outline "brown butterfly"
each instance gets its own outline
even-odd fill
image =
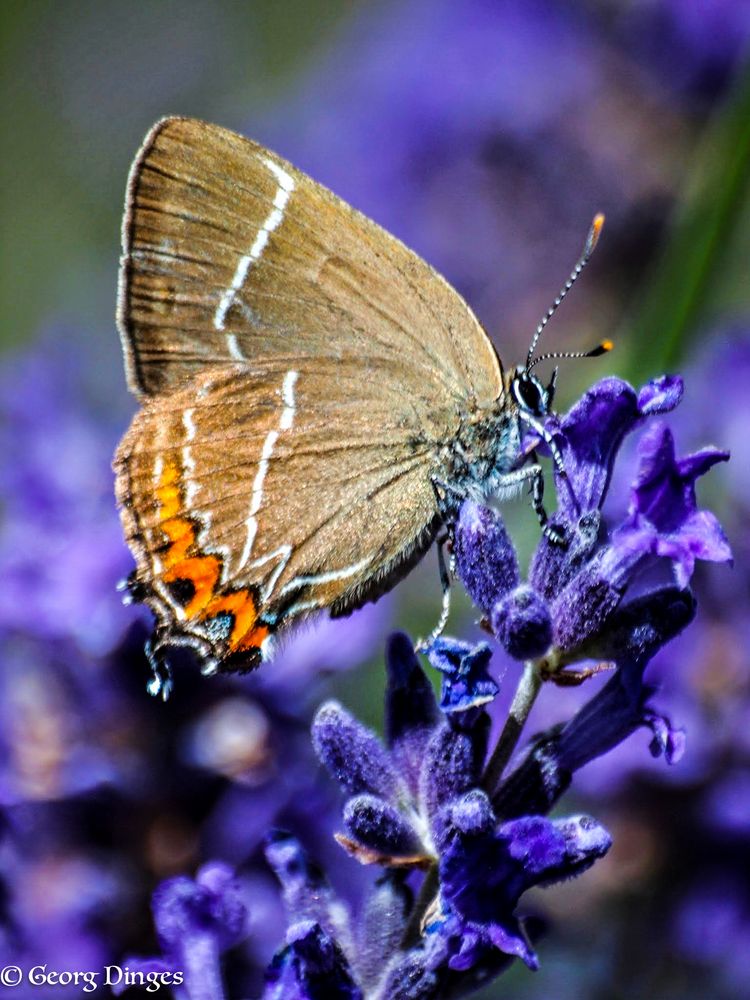
[[[275,637],[290,624],[322,609],[343,615],[387,591],[419,560],[467,496],[483,498],[530,482],[542,522],[541,471],[520,449],[523,424],[539,430],[553,398],[554,380],[545,388],[531,372],[534,348],[554,305],[538,328],[525,364],[505,374],[491,342],[469,307],[439,274],[392,236],[269,150],[222,128],[188,118],[167,118],[151,128],[130,172],[124,222],[118,312],[129,386],[142,403],[115,456],[116,492],[126,536],[137,563],[128,585],[131,598],[147,603],[157,619],[149,654],[156,673],[151,690],[168,692],[163,649],[184,642],[199,651],[205,671],[251,669],[271,654]],[[582,257],[557,302],[563,297],[593,250],[603,218],[596,217]]]

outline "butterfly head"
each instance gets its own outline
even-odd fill
[[[551,411],[555,390],[557,374],[557,368],[554,369],[551,379],[546,387],[539,378],[530,372],[524,367],[520,367],[511,372],[509,383],[511,397],[521,413],[536,418],[545,418]]]

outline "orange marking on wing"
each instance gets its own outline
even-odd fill
[[[156,492],[159,509],[160,527],[171,543],[163,561],[164,565],[169,568],[184,560],[191,546],[195,541],[195,528],[190,520],[181,516],[182,504],[180,489],[180,468],[172,461],[166,461],[162,470]]]
[[[162,561],[167,568],[172,567],[184,560],[191,546],[195,540],[195,530],[193,525],[190,521],[174,518],[161,523],[161,528],[171,542],[170,546]]]
[[[234,623],[228,644],[230,651],[258,649],[269,633],[268,627],[257,625],[258,607],[254,594],[246,589],[227,594],[216,594],[221,572],[221,560],[215,555],[189,555],[190,550],[196,543],[196,530],[192,519],[184,517],[181,490],[181,469],[172,461],[166,461],[156,491],[159,508],[160,526],[170,543],[162,561],[165,570],[162,577],[165,583],[188,579],[194,586],[194,594],[182,611],[186,618],[210,619],[223,612],[232,613]]]
[[[244,590],[217,596],[206,609],[202,617],[211,617],[224,611],[232,613],[234,617],[234,623],[229,642],[230,648],[235,649],[247,632],[252,629],[257,619],[258,610],[254,596],[251,591]]]
[[[181,500],[179,483],[180,475],[180,470],[176,464],[170,461],[165,463],[156,492],[160,508],[160,519],[164,521],[176,517],[181,509]]]
[[[260,649],[263,642],[270,633],[270,629],[264,625],[257,625],[245,633],[233,648],[236,650],[241,651],[252,649]],[[234,640],[234,632],[233,634],[233,642]]]
[[[184,615],[189,618],[198,614],[212,600],[220,575],[220,561],[213,555],[189,557],[189,553],[196,541],[195,526],[191,519],[181,516],[182,504],[180,480],[181,474],[180,468],[172,461],[167,461],[164,465],[156,492],[159,505],[160,526],[170,543],[169,547],[162,561],[165,571],[162,578],[166,584],[179,580],[188,580],[194,585],[194,595],[184,609]]]
[[[189,580],[194,585],[194,595],[184,609],[185,616],[189,618],[195,616],[205,608],[213,598],[220,575],[220,564],[217,557],[210,555],[184,559],[169,568],[162,579],[168,583],[181,579]]]

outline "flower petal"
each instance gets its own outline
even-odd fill
[[[591,510],[572,523],[565,522],[556,516],[551,517],[550,524],[562,529],[565,540],[565,545],[555,544],[547,534],[543,534],[533,556],[529,576],[530,582],[541,596],[548,601],[562,589],[581,569],[585,563],[589,561],[600,544],[600,538],[602,518],[599,510]]]
[[[401,776],[415,796],[418,790],[419,774],[426,746],[441,717],[437,705],[432,686],[424,672],[414,651],[412,641],[403,633],[396,632],[389,637],[386,649],[386,667],[388,676],[385,707],[387,740],[392,756]]]
[[[426,653],[432,666],[443,674],[440,709],[447,714],[467,712],[493,700],[499,692],[499,687],[487,671],[493,652],[487,643],[473,644],[442,636],[433,642]]]
[[[497,639],[512,658],[523,660],[540,657],[550,648],[553,636],[552,618],[548,606],[541,596],[532,588],[526,585],[520,585],[508,594],[495,605],[491,618],[492,627]]]
[[[519,898],[527,889],[579,874],[605,854],[611,845],[611,838],[601,825],[589,817],[582,816],[561,820],[549,820],[541,816],[525,816],[505,822],[496,830],[493,810],[485,794],[476,789],[447,806],[439,869],[442,898],[445,905],[462,923],[463,943],[451,966],[465,968],[481,959],[481,944],[488,941],[501,951],[521,958],[534,968],[537,959],[528,945],[515,911]]]
[[[394,801],[399,798],[400,782],[388,752],[375,733],[360,722],[337,702],[329,701],[318,710],[312,725],[313,746],[319,758],[334,778],[351,794],[370,793]]]
[[[247,910],[241,895],[240,887],[232,869],[220,862],[206,864],[197,874],[195,879],[180,875],[161,883],[154,894],[152,904],[156,929],[165,955],[168,959],[188,946],[191,936],[209,934],[215,939],[218,950],[230,947],[242,937],[246,926]]]
[[[462,505],[455,527],[454,544],[457,572],[472,600],[485,614],[489,614],[496,602],[519,582],[519,572],[516,552],[499,513],[468,499]]]
[[[642,387],[638,394],[638,410],[642,416],[649,416],[669,412],[675,408],[681,400],[684,392],[684,382],[681,376],[671,375],[664,375],[654,379]]]
[[[443,806],[451,800],[477,786],[480,782],[486,752],[490,721],[486,713],[482,713],[470,727],[460,727],[446,723],[435,732],[429,743],[423,764],[420,788],[423,813],[429,817],[434,835],[438,837],[442,820],[441,811]]]
[[[639,469],[632,491],[627,521],[613,534],[613,545],[619,548],[638,544],[643,552],[672,559],[679,586],[686,586],[691,576],[696,558],[712,561],[731,561],[731,550],[720,524],[711,512],[698,510],[695,489],[695,481],[715,464],[729,458],[728,452],[707,448],[678,460],[675,455],[674,440],[669,427],[663,423],[657,423],[642,436],[638,445]]]
[[[665,587],[645,594],[621,606],[612,616],[604,630],[583,647],[581,654],[587,658],[615,661],[620,664],[638,664],[641,672],[645,666],[662,647],[686,628],[695,617],[697,603],[691,591],[672,587]]]
[[[574,651],[599,633],[617,608],[624,594],[626,581],[621,578],[623,574],[622,563],[610,561],[608,550],[601,550],[565,587],[552,604],[555,643],[561,650]]]
[[[373,991],[383,978],[384,969],[392,963],[394,957],[399,951],[413,903],[413,895],[400,874],[387,873],[378,880],[367,898],[359,925],[358,942],[358,953],[356,966],[357,976],[366,991]],[[390,998],[390,992],[382,994]]]
[[[360,795],[349,800],[346,804],[343,817],[345,826],[350,836],[366,847],[386,856],[409,856],[424,855],[425,850],[417,833],[402,814],[391,804],[375,796],[369,795]]]
[[[558,491],[558,510],[567,521],[574,522],[582,514],[602,506],[607,492],[616,455],[624,438],[637,424],[641,418],[638,406],[638,398],[633,388],[622,379],[610,377],[601,380],[586,392],[563,418],[550,418],[547,423],[561,449],[566,474],[565,481],[557,471],[555,475]]]
[[[312,921],[301,921],[291,926],[287,934],[287,945],[275,956],[266,974],[266,987],[262,1000],[343,1000],[363,1000],[362,992],[355,982],[349,965],[341,949],[334,939],[327,934],[320,925]]]
[[[643,724],[652,730],[653,736],[649,749],[655,758],[663,755],[668,765],[673,765],[679,762],[684,753],[686,744],[686,736],[685,729],[673,727],[668,717],[652,710],[646,710],[643,716]]]
[[[350,943],[351,933],[348,921],[348,912],[335,895],[321,871],[309,861],[306,853],[297,839],[283,831],[276,831],[268,837],[265,853],[268,862],[281,884],[285,907],[292,921],[310,921],[321,927],[327,934],[340,940],[346,947]]]

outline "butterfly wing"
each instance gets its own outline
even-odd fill
[[[121,444],[116,457],[117,489],[127,536],[137,561],[135,590],[154,609],[162,634],[191,639],[209,661],[247,668],[259,662],[279,628],[323,607],[344,613],[378,594],[420,557],[432,540],[440,519],[429,474],[434,460],[434,444],[425,433],[416,409],[407,418],[387,392],[362,396],[362,373],[356,361],[296,360],[294,369],[268,361],[248,374],[242,366],[217,367],[195,376],[180,389],[147,399]]]
[[[137,561],[135,594],[153,607],[161,636],[191,640],[214,663],[254,666],[279,628],[319,607],[341,614],[386,590],[430,544],[439,520],[434,484],[440,450],[457,435],[462,414],[492,405],[503,392],[501,366],[490,341],[465,303],[435,271],[382,229],[270,151],[219,127],[174,117],[158,123],[148,135],[129,176],[117,314],[131,388],[144,403],[116,454],[117,491],[128,539]]]
[[[388,233],[269,150],[220,127],[183,117],[161,120],[149,133],[130,173],[124,228],[118,316],[131,388],[141,396],[170,390],[187,375],[229,362],[294,356],[338,358],[343,352],[357,355],[364,370],[398,364],[401,382],[414,390],[489,404],[502,393],[502,374],[495,350],[470,309],[440,275]]]

